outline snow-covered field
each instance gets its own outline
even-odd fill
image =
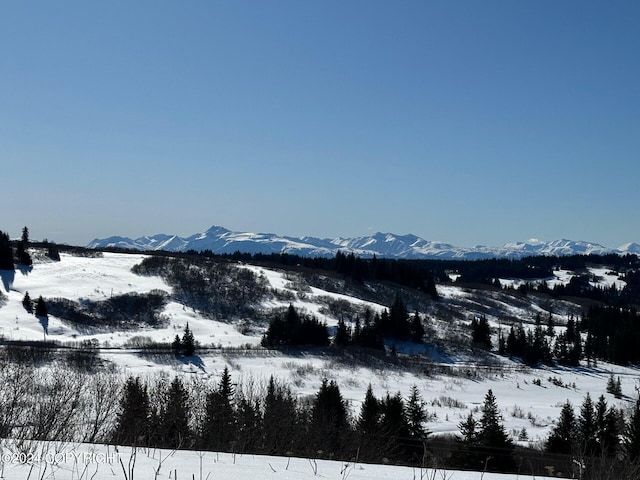
[[[497,399],[507,431],[532,443],[543,442],[559,415],[562,404],[568,400],[577,408],[588,392],[595,399],[603,393],[609,404],[627,408],[637,396],[639,370],[600,363],[597,368],[566,369],[558,368],[530,369],[502,357],[492,356],[495,367],[476,365],[468,356],[445,357],[432,346],[423,347],[426,352],[430,351],[438,367],[427,372],[418,368],[408,371],[386,365],[369,365],[326,354],[300,354],[289,356],[279,352],[266,352],[260,349],[224,349],[202,351],[198,356],[180,360],[170,356],[148,356],[128,347],[136,337],[145,337],[158,342],[170,342],[188,323],[200,344],[227,347],[258,346],[261,334],[243,335],[232,321],[214,321],[176,302],[169,302],[163,313],[169,321],[162,328],[133,331],[79,331],[53,316],[49,317],[47,339],[66,341],[95,340],[102,347],[124,347],[99,350],[101,357],[113,363],[126,374],[147,375],[162,371],[172,374],[195,375],[217,381],[223,368],[227,365],[236,382],[265,382],[272,375],[289,383],[297,395],[314,395],[325,378],[336,380],[345,399],[356,413],[370,383],[377,397],[398,392],[407,397],[412,386],[417,385],[425,401],[429,415],[428,429],[435,433],[458,433],[458,423],[481,405],[488,390],[492,389]],[[5,339],[40,340],[46,337],[38,319],[23,308],[22,300],[27,290],[34,301],[39,296],[98,300],[129,292],[148,292],[157,288],[170,293],[171,289],[160,277],[135,276],[130,269],[143,259],[144,255],[105,253],[102,257],[92,258],[62,254],[60,262],[37,261],[31,271],[1,272],[6,301],[0,308],[0,333]],[[338,320],[322,313],[315,299],[328,296],[368,305],[375,310],[382,309],[381,305],[311,287],[303,296],[293,296],[295,307],[315,314],[331,326]],[[288,289],[289,281],[283,272],[252,266],[245,267],[265,276],[273,288]],[[438,287],[444,302],[458,302],[470,294],[455,286]],[[619,400],[604,392],[611,373],[620,377],[624,397]],[[270,299],[268,307],[285,306],[290,302]],[[513,307],[513,315],[532,315],[520,307]],[[596,273],[607,282],[616,281],[605,271]],[[571,277],[561,272],[557,279]],[[349,478],[357,478],[355,469]],[[472,305],[481,301],[474,297]]]
[[[175,451],[156,449],[136,449],[101,445],[71,444],[62,445],[42,444],[35,448],[33,454],[25,455],[17,454],[8,441],[3,444],[0,454],[2,461],[0,465],[0,478],[13,479],[98,480],[166,479],[177,480],[254,480],[258,479],[297,480],[315,479],[356,480],[399,480],[430,479],[437,480],[503,480],[512,479],[515,475],[444,470],[422,469],[418,468],[284,457],[189,451]],[[520,475],[520,479],[533,478]],[[536,479],[547,479],[536,475]]]

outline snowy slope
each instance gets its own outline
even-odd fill
[[[192,249],[197,251],[208,250],[221,254],[230,254],[238,251],[248,253],[286,253],[304,256],[335,256],[337,251],[350,252],[362,257],[411,258],[478,259],[500,257],[518,258],[533,255],[557,255],[623,253],[640,253],[640,245],[632,243],[626,244],[617,249],[613,249],[589,242],[565,240],[543,241],[533,239],[526,242],[508,243],[500,247],[477,246],[472,248],[464,248],[441,242],[425,240],[414,235],[400,235],[379,232],[369,236],[350,238],[323,239],[314,237],[303,237],[299,238],[283,236],[271,233],[256,233],[234,232],[219,226],[214,226],[204,232],[186,237],[162,234],[131,239],[126,237],[111,237],[103,239],[95,239],[87,245],[91,248],[114,247],[151,251],[155,250],[184,251]]]
[[[477,480],[479,473],[475,472],[450,471],[322,460],[311,460],[303,458],[253,455],[240,455],[213,452],[175,451],[156,449],[141,449],[133,450],[129,447],[79,444],[60,445],[43,443],[37,444],[35,452],[29,455],[20,454],[10,442],[4,442],[1,449],[3,461],[2,478],[12,479],[41,478],[54,478],[60,480],[106,480],[134,478],[165,480],[191,479],[206,480],[253,480],[264,478],[279,480],[309,480],[319,478],[341,480],[412,480],[417,478],[459,480]],[[514,475],[486,473],[481,476],[487,480],[510,480]],[[520,479],[525,480],[533,477],[519,475]],[[22,459],[32,460],[25,463]],[[537,477],[542,480],[549,477]]]

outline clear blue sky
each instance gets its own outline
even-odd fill
[[[0,161],[3,168],[0,228],[15,237],[28,224],[32,237],[82,245],[96,237],[161,233],[192,234],[215,224],[235,230],[328,237],[365,235],[377,231],[409,233],[462,246],[495,245],[532,238],[587,240],[613,247],[640,238],[640,1],[541,0],[341,1],[135,1],[2,2],[0,12]]]

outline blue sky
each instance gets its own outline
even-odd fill
[[[3,2],[0,18],[0,157],[4,173],[0,228],[15,237],[28,224],[32,237],[77,244],[112,235],[136,236],[159,233],[192,234],[215,224],[235,230],[327,237],[364,235],[377,231],[409,233],[462,246],[495,245],[532,238],[588,240],[613,247],[640,239],[640,28],[639,1],[373,1],[150,1],[126,2]]]

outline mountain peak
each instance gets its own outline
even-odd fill
[[[413,234],[398,235],[390,232],[377,232],[368,236],[345,238],[288,237],[270,233],[261,233],[235,232],[220,226],[214,225],[205,231],[185,238],[173,235],[162,234],[134,239],[115,236],[103,239],[95,239],[87,246],[91,248],[116,247],[141,250],[196,251],[210,250],[215,253],[230,254],[239,251],[249,253],[286,253],[304,256],[334,256],[338,250],[364,257],[421,259],[419,258],[456,259],[513,258],[542,255],[557,256],[579,254],[633,253],[640,254],[640,245],[636,243],[625,244],[617,249],[610,249],[595,243],[565,239],[549,241],[544,241],[533,238],[523,242],[506,243],[501,247],[478,246],[470,248],[457,247],[447,243],[427,241]]]

